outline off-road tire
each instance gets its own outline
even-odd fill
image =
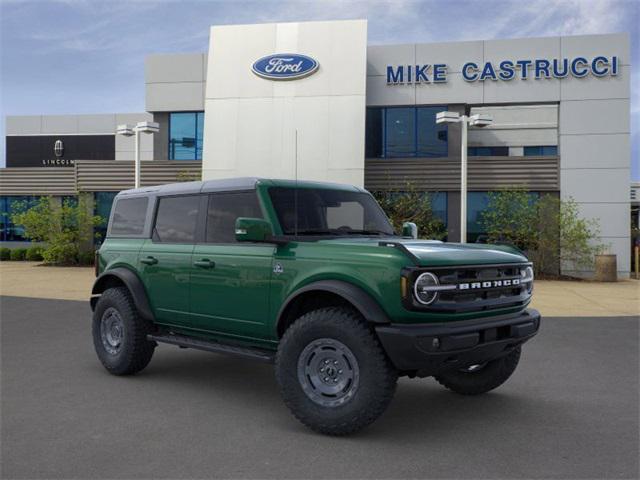
[[[277,354],[275,367],[276,377],[284,402],[298,420],[308,427],[319,433],[338,436],[350,434],[360,430],[373,422],[385,411],[394,395],[398,376],[398,372],[390,363],[372,330],[357,312],[347,308],[329,307],[309,312],[299,318],[287,329],[280,342]],[[321,339],[335,340],[348,348],[355,358],[359,373],[357,386],[351,396],[341,404],[336,406],[323,406],[313,401],[304,390],[299,375],[299,362],[305,349]]]
[[[141,317],[138,313],[131,295],[127,288],[123,287],[108,288],[98,300],[93,314],[92,329],[93,342],[98,358],[106,369],[114,375],[131,375],[143,370],[149,363],[153,355],[156,343],[152,341],[148,341],[146,337],[152,330],[152,324]],[[120,345],[115,353],[110,353],[104,344],[101,332],[101,325],[103,321],[103,317],[107,311],[117,313],[122,321],[122,337]]]
[[[521,354],[521,349],[520,346],[507,355],[491,361],[478,370],[469,372],[460,370],[448,372],[435,376],[435,379],[442,385],[453,392],[464,395],[479,395],[490,391],[502,385],[513,373],[518,365]]]

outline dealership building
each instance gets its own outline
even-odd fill
[[[460,193],[461,125],[436,123],[436,113],[444,111],[491,116],[490,126],[468,129],[468,242],[484,234],[480,219],[488,201],[488,192],[505,187],[522,187],[536,195],[548,193],[576,200],[582,216],[599,220],[602,243],[617,255],[619,276],[630,275],[630,50],[628,34],[619,34],[392,45],[367,45],[367,21],[340,21],[212,26],[208,53],[150,55],[145,61],[145,112],[134,114],[11,116],[6,118],[6,169],[0,169],[0,212],[9,212],[13,203],[49,194],[61,198],[84,194],[94,196],[98,213],[107,216],[115,193],[133,186],[134,138],[115,135],[117,124],[156,121],[161,130],[153,135],[141,135],[142,186],[195,178],[211,179],[244,176],[311,179],[360,185],[372,191],[417,189],[431,193],[435,212],[446,223],[449,241],[460,241]],[[22,242],[21,230],[4,214],[0,242]]]

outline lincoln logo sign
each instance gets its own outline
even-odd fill
[[[319,66],[318,62],[312,58],[304,55],[296,54],[275,54],[260,58],[253,64],[252,69],[253,73],[262,78],[273,80],[293,80],[306,77],[316,72]]]
[[[64,152],[64,146],[62,140],[59,139],[55,141],[54,146],[54,153],[57,158],[59,158],[63,156]]]
[[[586,57],[578,56],[571,58],[537,59],[510,59],[493,62],[467,62],[461,65],[460,71],[465,82],[501,81],[520,80],[560,79],[570,76],[576,78],[617,76],[620,69],[620,60],[618,56],[604,56]],[[448,64],[442,63],[432,64],[400,65],[388,65],[386,71],[386,83],[390,85],[403,84],[416,84],[447,83]]]

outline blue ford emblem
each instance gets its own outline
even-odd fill
[[[275,54],[260,58],[252,65],[252,71],[260,77],[273,80],[292,80],[302,78],[310,75],[317,71],[319,65],[317,61],[307,56],[298,54]]]

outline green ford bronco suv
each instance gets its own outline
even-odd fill
[[[147,366],[159,342],[275,363],[275,376],[285,403],[301,422],[320,433],[342,435],[357,431],[381,416],[393,397],[398,376],[432,377],[457,394],[475,395],[497,388],[513,374],[521,354],[521,345],[538,332],[540,313],[527,307],[533,290],[533,268],[524,255],[511,246],[465,245],[416,239],[415,225],[407,223],[400,237],[370,193],[357,187],[315,182],[241,178],[229,180],[182,183],[120,192],[115,199],[107,234],[96,258],[97,277],[91,297],[93,344],[103,366],[114,375],[136,374]]]

